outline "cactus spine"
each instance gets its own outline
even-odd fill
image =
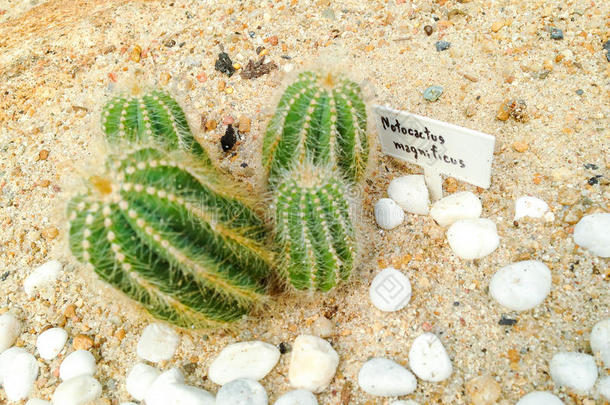
[[[361,90],[356,83],[342,76],[325,75],[311,72],[304,72],[299,75],[296,81],[287,88],[280,100],[277,109],[268,126],[263,143],[263,164],[271,186],[276,185],[286,171],[304,164],[307,159],[321,167],[329,164],[350,182],[356,182],[361,178],[366,168],[369,149],[366,128],[366,108],[361,96]]]
[[[276,225],[276,238],[280,251],[280,263],[283,274],[296,289],[303,289],[327,291],[349,276],[353,267],[356,242],[350,215],[351,203],[347,197],[349,187],[353,186],[362,176],[366,167],[369,150],[366,127],[366,111],[359,86],[354,82],[342,76],[324,75],[305,71],[286,89],[268,126],[263,143],[263,163],[274,198],[274,213]]]
[[[264,245],[268,234],[263,222],[225,183],[209,165],[205,151],[193,138],[179,106],[168,95],[156,92],[136,99],[119,98],[109,102],[103,113],[103,126],[109,141],[129,150],[120,154],[110,154],[104,175],[90,177],[88,193],[75,197],[68,205],[71,250],[80,261],[88,263],[101,278],[143,305],[154,316],[182,327],[211,327],[237,320],[265,298],[266,288],[265,282],[271,271],[272,256]]]

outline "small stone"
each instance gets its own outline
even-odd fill
[[[497,32],[504,27],[505,23],[504,20],[500,20],[502,21],[497,21],[492,24],[491,27],[491,31],[495,33]]]
[[[160,371],[144,363],[137,363],[128,374],[126,378],[126,390],[133,398],[139,401],[144,399],[145,395],[149,388],[161,373]]]
[[[307,390],[300,389],[302,390],[295,390],[287,392],[277,399],[274,405],[318,405],[318,402],[314,394]]]
[[[232,381],[221,387],[217,393],[216,400],[216,404],[229,405],[268,405],[268,396],[263,386],[256,381],[243,378]]]
[[[425,25],[427,26],[424,26],[424,31],[427,36],[430,36],[434,31],[433,27],[429,25]]]
[[[63,381],[83,375],[88,375],[93,376],[96,371],[96,364],[94,356],[89,351],[83,350],[78,350],[68,355],[61,363],[59,371],[60,377]]]
[[[102,392],[102,388],[99,382],[93,377],[87,375],[84,375],[67,380],[61,383],[55,390],[52,397],[52,405],[84,405],[100,397]]]
[[[93,345],[94,343],[93,339],[89,336],[83,334],[79,334],[73,338],[73,348],[77,350],[86,350],[90,349]]]
[[[62,269],[62,265],[57,261],[53,260],[45,263],[34,270],[24,281],[24,289],[28,297],[32,297],[37,291],[45,289],[55,282],[59,275]]]
[[[222,385],[239,378],[247,378],[257,381],[265,377],[273,368],[279,360],[280,354],[279,350],[273,345],[260,341],[250,341],[231,344],[224,348],[209,367],[208,376],[214,383]]]
[[[563,31],[561,29],[555,28],[551,28],[550,34],[550,38],[554,40],[562,40],[564,37]]]
[[[449,228],[446,235],[449,244],[454,253],[460,258],[469,260],[482,258],[492,253],[499,245],[500,241],[495,223],[489,219],[481,218],[464,219],[454,222]]]
[[[39,367],[35,357],[22,348],[13,347],[3,351],[0,355],[0,384],[4,389],[6,397],[11,401],[18,401],[27,398],[38,376]]]
[[[562,401],[556,396],[551,393],[547,392],[539,391],[535,391],[526,395],[519,400],[515,405],[564,405],[563,401]]]
[[[555,383],[560,386],[564,386],[575,390],[584,393],[588,392],[594,385],[598,376],[598,372],[594,357],[583,353],[573,352],[559,352],[552,357],[549,367],[551,377]]]
[[[310,335],[299,335],[294,341],[289,370],[289,380],[292,387],[297,388],[307,389],[315,393],[322,392],[327,388],[335,374],[339,361],[339,356],[328,342],[318,337]]]
[[[160,374],[149,385],[145,391],[144,402],[148,405],[166,405],[173,401],[172,392],[172,387],[184,385],[184,376],[180,370],[174,367]],[[143,385],[139,388],[143,388],[144,384]]]
[[[546,202],[538,198],[530,196],[524,196],[516,200],[515,207],[515,213],[514,220],[517,221],[522,218],[526,217],[535,218],[540,218],[549,211],[549,207]]]
[[[610,376],[606,376],[601,378],[600,378],[597,385],[597,391],[606,401],[610,401]]]
[[[58,236],[59,232],[57,228],[53,226],[52,226],[44,228],[41,232],[41,236],[47,240],[52,240],[56,238]]]
[[[551,273],[547,266],[543,262],[532,260],[513,263],[502,268],[493,275],[489,287],[490,295],[501,305],[507,308],[518,311],[525,311],[533,308],[542,303],[550,292],[552,280]]]
[[[408,370],[396,362],[383,358],[374,358],[364,363],[359,372],[358,377],[358,383],[361,388],[369,394],[377,396],[396,396],[407,395],[413,392],[417,386],[417,382],[414,375]]]
[[[268,42],[273,46],[277,46],[278,44],[278,37],[279,36],[275,35],[267,38],[267,42]]]
[[[465,191],[448,195],[432,204],[430,211],[430,215],[439,225],[444,227],[449,226],[458,220],[465,219],[474,219],[480,217],[482,210],[482,205],[479,198],[472,192]]]
[[[38,160],[45,160],[47,159],[49,155],[49,151],[44,149],[39,151]]]
[[[559,189],[558,196],[558,202],[563,205],[568,206],[572,206],[576,204],[580,198],[580,194],[575,190],[567,187],[563,187]]]
[[[583,216],[574,228],[573,237],[576,244],[588,250],[593,254],[605,258],[610,257],[610,232],[607,231],[610,229],[610,213],[594,213],[594,214]]]
[[[207,132],[216,129],[217,125],[217,121],[212,119],[213,120],[206,121],[205,126],[205,131]]]
[[[563,221],[571,225],[575,225],[576,224],[583,218],[584,212],[582,206],[574,206],[565,211],[565,215],[564,216]]]
[[[266,74],[268,74],[273,70],[277,69],[278,65],[272,61],[265,63],[265,59],[264,54],[261,49],[261,52],[256,52],[262,57],[257,61],[249,60],[248,64],[245,67],[240,73],[240,76],[244,79],[254,79]]]
[[[159,81],[162,86],[164,86],[168,84],[171,78],[171,76],[168,72],[164,72],[160,74],[160,77]]]
[[[229,124],[226,129],[225,134],[221,137],[220,141],[221,145],[223,151],[226,152],[232,149],[236,143],[237,139],[234,128],[231,124]]]
[[[465,383],[466,393],[468,394],[473,405],[490,405],[495,404],[501,393],[501,387],[491,375],[483,375],[474,378]]]
[[[230,58],[228,54],[224,52],[218,53],[218,58],[215,63],[215,70],[219,71],[225,74],[230,77],[234,74],[235,70],[233,63]]]
[[[404,220],[404,210],[390,198],[382,198],[374,205],[374,213],[376,221],[379,227],[383,229],[390,230],[400,225]]]
[[[433,102],[438,100],[443,93],[443,89],[444,90],[442,86],[438,86],[434,85],[436,86],[431,86],[427,88],[423,91],[423,97],[428,101]]]
[[[0,354],[6,350],[11,347],[19,335],[21,328],[20,321],[12,314],[8,312],[0,316]]]
[[[606,368],[610,368],[610,318],[608,318],[603,320],[596,323],[592,329],[590,337],[590,344],[591,348],[594,353],[599,354]]]
[[[320,316],[314,322],[312,326],[312,334],[319,337],[324,338],[329,337],[333,335],[333,326],[334,328],[333,322],[324,316]]]
[[[250,131],[251,125],[251,120],[247,117],[243,115],[242,114],[239,118],[238,125],[238,131],[242,133],[247,133]]]
[[[145,404],[148,405],[213,405],[217,404],[213,395],[207,391],[200,388],[195,387],[180,383],[168,383],[168,384],[161,386],[159,390],[155,390],[152,396],[147,393]]]
[[[414,374],[422,380],[432,382],[439,382],[449,378],[452,372],[452,365],[448,355],[443,345],[438,337],[431,333],[424,333],[415,339],[409,353],[409,365]]]
[[[517,99],[518,100],[512,99],[514,100],[505,100],[500,106],[496,115],[496,119],[503,121],[507,121],[509,117],[519,122],[527,122],[529,118],[527,112],[527,108],[526,104],[523,100]]]
[[[450,48],[451,44],[450,42],[443,40],[439,41],[438,40],[435,44],[436,50],[439,52],[444,51]]]
[[[423,175],[408,175],[396,178],[390,182],[387,192],[390,198],[406,211],[415,214],[424,215],[428,214],[430,202],[428,190]]]
[[[580,89],[578,89],[574,92],[578,95],[581,96],[584,94],[584,90]]]
[[[380,310],[386,312],[392,312],[397,311],[405,307],[410,301],[412,289],[409,279],[402,273],[392,267],[387,267],[376,275],[371,284],[369,291],[369,297],[374,306]]]
[[[41,333],[37,339],[36,344],[40,357],[46,360],[50,360],[55,358],[63,348],[68,338],[67,332],[61,328],[51,328]]]
[[[170,359],[174,355],[179,343],[180,339],[179,335],[168,325],[160,323],[154,323],[147,326],[144,330],[137,345],[137,356],[154,363]]]
[[[528,150],[529,146],[526,142],[522,141],[517,141],[512,144],[513,151],[514,150],[517,152],[522,153]]]

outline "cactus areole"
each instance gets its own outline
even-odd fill
[[[272,255],[265,247],[267,234],[263,221],[218,176],[202,147],[195,141],[178,104],[165,93],[154,92],[138,98],[119,98],[112,100],[103,112],[103,126],[108,140],[119,152],[109,155],[105,173],[89,178],[89,191],[73,198],[68,205],[70,247],[74,255],[81,261],[88,264],[101,278],[144,306],[152,315],[180,326],[198,328],[222,325],[240,318],[266,296],[266,278],[270,275]]]
[[[278,104],[277,109],[268,126],[263,143],[263,164],[272,187],[277,186],[286,171],[303,164],[308,160],[320,167],[330,165],[348,181],[353,183],[361,178],[366,168],[369,147],[367,137],[366,108],[361,96],[360,87],[354,82],[340,75],[323,74],[311,72],[303,72],[285,91]]]

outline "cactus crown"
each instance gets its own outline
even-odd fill
[[[263,164],[271,186],[275,186],[281,179],[281,173],[303,164],[308,160],[319,166],[330,165],[350,182],[355,182],[360,179],[366,168],[369,146],[368,146],[365,105],[362,99],[360,87],[354,82],[340,75],[336,76],[304,71],[285,91],[278,104],[277,109],[268,126],[263,145]]]
[[[315,290],[328,291],[338,283],[348,278],[354,261],[354,234],[351,223],[349,204],[345,197],[347,190],[340,179],[333,176],[330,169],[322,168],[306,163],[280,183],[274,193],[274,202],[276,222],[276,238],[282,250],[280,268],[283,274],[295,288],[302,290]]]
[[[125,151],[108,156],[105,174],[90,178],[88,192],[73,199],[68,206],[71,250],[78,259],[89,264],[100,277],[143,305],[153,315],[182,327],[204,327],[220,325],[240,318],[255,304],[264,300],[266,289],[265,282],[271,271],[272,255],[265,247],[267,231],[261,219],[229,189],[210,167],[206,152],[191,135],[183,113],[177,103],[166,94],[154,92],[136,99],[117,98],[111,101],[105,108],[103,124],[108,140]]]

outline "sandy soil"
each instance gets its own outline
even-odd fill
[[[609,262],[576,247],[570,235],[575,220],[586,212],[610,210],[609,168],[610,65],[601,47],[610,33],[610,3],[602,1],[363,1],[149,1],[83,0],[36,3],[0,0],[0,312],[17,312],[27,327],[17,343],[33,352],[36,336],[49,325],[64,325],[72,337],[82,333],[92,337],[107,404],[129,399],[123,383],[126,371],[136,362],[135,345],[149,317],[92,277],[65,249],[64,205],[83,175],[93,172],[104,156],[100,144],[99,113],[103,100],[137,81],[170,90],[184,107],[193,126],[223,167],[246,185],[255,187],[261,136],[278,91],[292,73],[315,63],[346,69],[364,85],[372,101],[496,135],[499,145],[493,168],[492,186],[487,191],[447,179],[446,190],[474,190],[483,200],[484,216],[497,222],[502,244],[494,254],[474,262],[461,261],[452,254],[440,229],[429,217],[409,215],[403,225],[390,232],[379,231],[374,222],[371,203],[384,196],[388,182],[399,174],[419,172],[419,168],[374,153],[373,168],[363,188],[364,209],[358,219],[366,236],[362,263],[348,284],[327,295],[278,297],[267,311],[255,315],[232,332],[183,332],[178,354],[162,367],[183,366],[189,382],[215,392],[218,388],[205,377],[210,360],[227,344],[241,339],[260,339],[275,344],[292,341],[324,313],[336,324],[331,341],[342,359],[330,388],[318,397],[320,404],[386,404],[390,401],[366,395],[357,386],[357,371],[364,360],[381,355],[405,364],[411,341],[426,329],[439,335],[454,362],[454,374],[444,383],[421,383],[410,397],[422,403],[468,404],[464,383],[480,374],[492,374],[502,386],[501,404],[511,404],[532,389],[551,390],[569,404],[603,403],[593,395],[585,396],[555,387],[548,374],[548,361],[557,350],[590,351],[588,337],[592,324],[610,315]],[[553,271],[553,291],[541,306],[523,313],[511,313],[498,306],[486,293],[490,277],[500,266],[525,258],[542,259]],[[376,271],[391,263],[411,278],[414,296],[406,309],[390,314],[378,312],[368,301],[368,287]],[[256,79],[229,78],[213,69],[221,45],[240,65],[257,58],[256,47],[263,46],[280,69]],[[226,115],[250,117],[253,127],[231,154],[222,154],[219,141],[225,126],[204,133],[200,129],[201,116],[221,121]],[[55,291],[28,300],[21,284],[32,268],[50,259],[59,259],[65,266]],[[547,201],[555,215],[556,221],[526,220],[513,224],[514,199],[531,194]],[[275,369],[262,381],[272,401],[289,389],[287,375],[289,355],[284,355]],[[59,359],[42,364],[34,395],[48,399],[58,383]],[[529,121],[495,120],[498,107],[509,97],[526,101]],[[436,103],[425,102],[420,93],[430,85],[442,85],[446,91]],[[440,39],[451,41],[451,49],[437,53],[434,43]],[[564,40],[551,40],[547,28],[562,28]],[[498,325],[501,314],[518,319],[514,326]],[[73,304],[77,315],[66,318],[64,311]],[[422,28],[429,23],[435,32],[427,37]]]

